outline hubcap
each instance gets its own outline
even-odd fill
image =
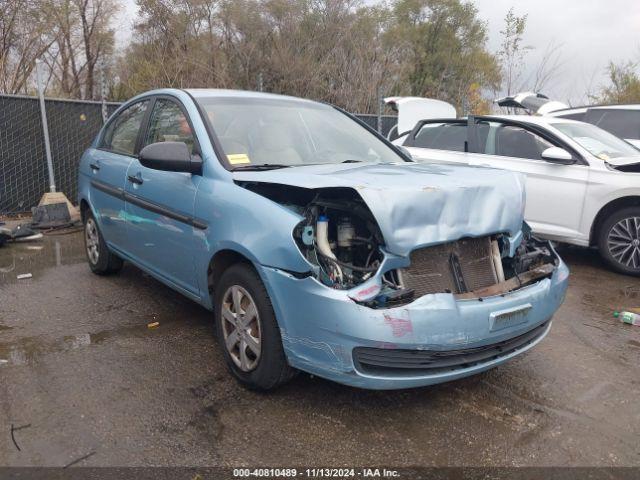
[[[608,235],[607,242],[609,251],[614,259],[621,264],[631,268],[636,269],[640,267],[640,217],[630,217],[621,220],[613,226]]]
[[[95,265],[98,261],[99,257],[99,239],[97,227],[94,220],[91,218],[89,218],[86,223],[85,228],[85,239],[87,255],[90,262]]]
[[[254,301],[249,293],[242,286],[234,285],[227,289],[224,295],[221,308],[221,316],[222,328],[225,345],[233,361],[239,369],[245,372],[251,371],[257,367],[261,352],[261,328],[259,315]]]

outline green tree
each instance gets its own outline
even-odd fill
[[[396,93],[438,98],[453,103],[461,113],[469,109],[471,95],[476,103],[478,91],[496,90],[500,82],[500,71],[497,59],[487,49],[487,26],[478,17],[478,11],[472,3],[459,0],[398,0],[393,4],[392,11],[393,20],[386,35],[387,44],[399,48],[397,58],[399,75],[395,87]]]
[[[507,95],[515,93],[521,89],[522,85],[519,83],[521,79],[524,61],[527,51],[533,48],[523,45],[523,35],[526,27],[527,15],[517,16],[512,7],[505,17],[505,27],[501,32],[502,38],[501,47],[498,56],[502,72],[503,88]]]
[[[617,104],[640,103],[640,71],[638,63],[630,62],[615,64],[611,62],[608,67],[609,85],[603,87],[600,93],[596,98],[599,103]]]

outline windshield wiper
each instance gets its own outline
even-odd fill
[[[251,164],[249,165],[245,165],[234,167],[231,171],[258,171],[276,169],[287,168],[293,165],[275,164]]]
[[[341,162],[342,163],[362,163],[363,161],[364,160],[352,159],[348,159]]]

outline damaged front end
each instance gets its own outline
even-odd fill
[[[258,267],[273,301],[287,359],[295,368],[343,383],[364,388],[385,389],[424,386],[460,378],[491,368],[520,354],[541,341],[550,329],[552,317],[563,301],[568,281],[568,270],[549,243],[535,238],[522,218],[524,201],[520,177],[504,172],[481,169],[448,169],[439,166],[410,164],[405,166],[315,166],[289,172],[278,170],[266,176],[245,172],[235,175],[236,184],[285,208],[290,218],[292,249],[309,270],[293,269],[267,262]]]
[[[354,189],[348,188],[307,189],[289,186],[246,182],[241,185],[294,211],[304,218],[293,231],[293,237],[300,251],[312,268],[311,275],[322,284],[333,289],[347,291],[349,298],[358,304],[377,309],[401,306],[427,294],[452,294],[457,300],[476,299],[508,293],[550,276],[560,261],[549,243],[533,237],[527,225],[514,236],[504,233],[475,237],[469,237],[416,249],[407,257],[395,255],[387,251],[384,239],[375,217],[367,205]]]

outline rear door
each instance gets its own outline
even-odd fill
[[[109,246],[124,252],[128,252],[127,243],[124,192],[128,167],[134,159],[136,145],[140,128],[149,105],[149,99],[134,103],[123,110],[110,120],[98,144],[98,148],[90,152],[89,165],[91,172],[90,194],[92,206],[97,215],[102,234]]]
[[[194,218],[194,205],[196,193],[201,176],[183,172],[160,171],[145,167],[135,158],[129,165],[126,177],[126,207],[129,229],[128,233],[134,259],[142,265],[171,283],[187,294],[199,297],[199,291],[194,268],[194,253],[198,247],[198,232],[200,228]],[[199,144],[193,133],[193,127],[184,107],[176,98],[169,96],[159,96],[154,98],[147,124],[141,138],[140,149],[149,144],[168,141],[185,142],[194,156],[200,154]]]
[[[570,166],[548,161],[542,158],[541,153],[549,147],[558,147],[567,149],[567,145],[554,138],[550,133],[545,134],[541,131],[521,123],[515,123],[491,119],[475,118],[469,127],[475,130],[475,141],[472,141],[472,150],[482,154],[469,156],[471,165],[480,165],[520,172],[526,174],[526,203],[525,218],[535,232],[551,238],[575,238],[580,236],[579,229],[589,174],[588,166],[577,153],[568,149],[575,157],[576,162]],[[474,138],[473,132],[469,135]]]

